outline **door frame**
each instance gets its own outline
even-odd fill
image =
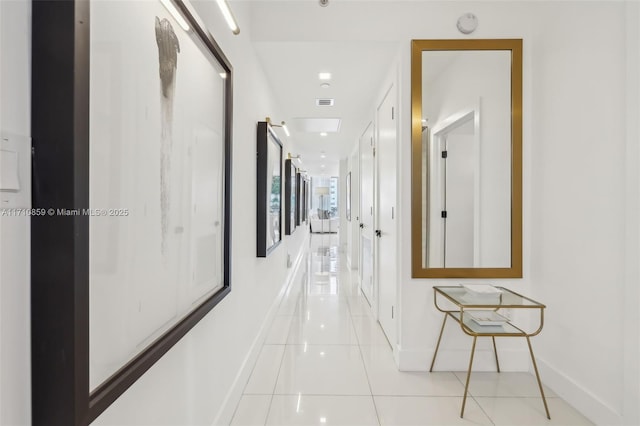
[[[373,158],[371,172],[372,170],[371,180],[373,185],[372,192],[372,221],[371,226],[373,234],[371,239],[372,287],[371,293],[368,297],[363,288],[363,284],[364,263],[363,261],[364,251],[362,243],[362,235],[365,229],[359,226],[363,223],[365,213],[365,209],[363,205],[363,195],[365,191],[363,175],[363,156],[364,152],[362,148],[363,141],[369,131],[371,132],[371,147],[375,148],[375,134],[376,128],[374,120],[370,120],[367,124],[358,141],[359,151],[359,214],[360,221],[358,225],[359,229],[358,238],[359,252],[359,256],[358,260],[359,264],[359,279],[360,289],[370,306],[371,311],[375,318],[378,318],[377,298],[376,287],[376,263],[374,231],[377,225],[375,221],[376,215],[375,195],[376,191],[375,168],[375,155]]]
[[[480,189],[481,167],[480,163],[481,151],[480,119],[481,117],[480,100],[473,106],[462,109],[458,112],[451,115],[434,125],[430,132],[431,134],[429,139],[430,143],[429,149],[431,154],[440,152],[448,134],[457,128],[465,124],[471,119],[473,119],[474,125],[474,133],[473,144],[475,151],[475,157],[477,161],[474,164],[474,212],[474,246],[473,251],[474,267],[480,267],[480,241],[481,237],[480,228],[480,218],[481,214],[480,205]],[[437,155],[431,155],[431,166],[433,170],[429,174],[430,178],[437,176],[441,176],[442,170],[442,165],[441,158]],[[442,194],[441,187],[439,184],[436,189],[437,194],[431,194],[432,187],[429,185],[429,199],[435,196],[437,200],[442,200]],[[427,213],[428,224],[432,220],[428,208]],[[440,229],[445,226],[441,223]],[[444,234],[441,229],[440,234]]]

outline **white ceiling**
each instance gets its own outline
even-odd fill
[[[293,156],[300,155],[302,161],[301,168],[311,175],[338,175],[339,160],[350,155],[368,120],[373,117],[375,99],[380,93],[383,81],[390,71],[394,59],[398,51],[397,43],[388,42],[332,41],[328,42],[258,41],[253,44],[284,117],[270,117],[274,123],[287,122],[291,135],[287,140],[291,142]],[[311,125],[306,132],[300,122],[301,118],[325,118],[340,119],[338,132],[329,132],[323,137]],[[319,72],[331,72],[330,88],[322,88],[318,76]],[[332,107],[316,107],[316,98],[334,98],[336,104]],[[281,130],[277,129],[280,137],[287,138]],[[321,158],[323,151],[326,158]]]

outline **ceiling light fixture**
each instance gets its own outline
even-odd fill
[[[328,72],[321,72],[318,74],[318,78],[321,80],[330,80],[332,75]]]
[[[190,28],[187,22],[182,15],[171,1],[172,0],[160,0],[163,5],[169,12],[184,31],[189,31]]]
[[[325,83],[321,83],[320,86],[321,88],[325,89],[330,87],[330,84],[326,82]]]
[[[265,117],[265,121],[272,127],[281,127],[284,131],[287,137],[290,137],[290,133],[284,121],[282,121],[280,125],[274,124],[271,121],[270,117]]]
[[[217,3],[226,22],[229,27],[232,31],[234,35],[240,34],[240,30],[236,20],[226,0],[217,0]]]
[[[324,136],[327,136],[327,132],[322,132],[321,131],[320,136],[326,137]]]

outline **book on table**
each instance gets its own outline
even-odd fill
[[[482,326],[491,326],[502,325],[507,322],[509,319],[492,310],[465,310],[464,313],[465,316],[469,316],[473,321]]]

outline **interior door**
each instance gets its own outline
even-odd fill
[[[377,244],[378,308],[378,319],[389,341],[393,346],[396,341],[396,331],[397,269],[397,225],[396,221],[397,163],[396,159],[397,155],[396,108],[397,97],[395,86],[392,85],[377,111],[378,152],[376,153],[377,165],[377,198],[378,206],[376,240]]]
[[[374,139],[373,124],[370,123],[363,134],[360,140],[360,256],[360,283],[362,291],[370,305],[374,306],[375,301],[374,282],[374,273],[373,269],[374,263],[374,206]]]

